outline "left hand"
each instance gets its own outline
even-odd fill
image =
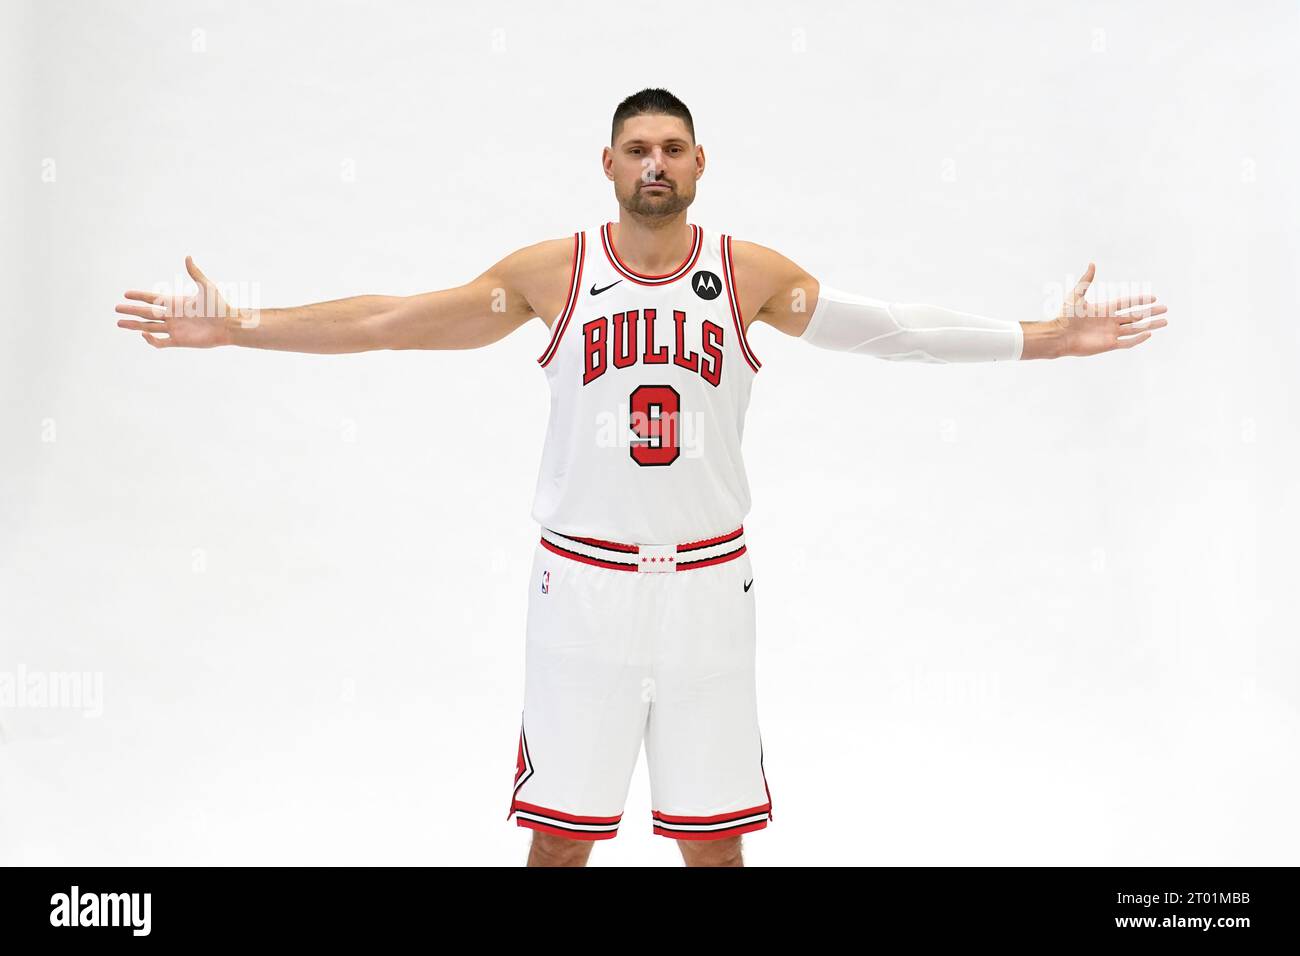
[[[1085,301],[1084,296],[1095,275],[1095,263],[1091,263],[1063,304],[1061,313],[1055,321],[1061,333],[1060,355],[1087,356],[1118,349],[1130,348],[1148,340],[1153,330],[1167,326],[1167,320],[1139,321],[1167,312],[1165,305],[1151,305],[1157,301],[1155,295],[1125,296],[1101,305]]]

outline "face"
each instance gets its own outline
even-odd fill
[[[685,123],[679,117],[651,114],[631,117],[623,123],[614,146],[605,148],[603,160],[606,176],[614,182],[617,202],[629,212],[648,217],[664,217],[673,215],[688,207],[695,198],[696,182],[703,173],[705,162],[703,149],[694,143]]]

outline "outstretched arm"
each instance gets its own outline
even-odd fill
[[[364,295],[291,308],[254,310],[232,308],[189,256],[185,265],[198,290],[188,296],[166,296],[132,289],[124,294],[131,302],[117,305],[116,311],[137,318],[118,320],[119,327],[140,332],[152,346],[204,348],[226,345],[320,354],[350,353],[384,349],[464,349],[480,347],[499,340],[539,313],[529,299],[546,299],[549,278],[561,274],[570,252],[571,240],[552,240],[517,250],[463,286],[408,296]]]
[[[1137,345],[1149,338],[1152,330],[1167,325],[1167,320],[1139,321],[1168,311],[1151,295],[1121,298],[1105,304],[1086,303],[1084,296],[1096,272],[1092,263],[1067,298],[1058,317],[1050,322],[1020,322],[981,316],[925,304],[888,302],[844,292],[825,285],[784,256],[757,244],[736,242],[739,287],[744,290],[747,277],[759,287],[758,300],[763,304],[753,317],[818,347],[873,355],[883,359],[949,363],[1083,356]]]

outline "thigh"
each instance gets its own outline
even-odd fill
[[[718,839],[766,826],[771,809],[763,762],[755,680],[756,615],[752,565],[747,553],[734,561],[674,575],[672,596],[662,629],[654,635],[654,691],[646,739],[656,834],[683,839]]]
[[[592,567],[555,555],[538,545],[531,572],[525,652],[525,691],[511,810],[520,825],[578,838],[610,838],[617,832],[633,770],[640,751],[649,704],[645,683],[650,671],[641,628],[634,627],[637,597],[636,574]]]

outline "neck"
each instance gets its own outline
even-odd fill
[[[621,259],[634,270],[647,275],[664,274],[678,267],[690,252],[692,241],[692,234],[685,209],[669,217],[646,218],[620,208],[620,219],[611,228],[612,240]]]

